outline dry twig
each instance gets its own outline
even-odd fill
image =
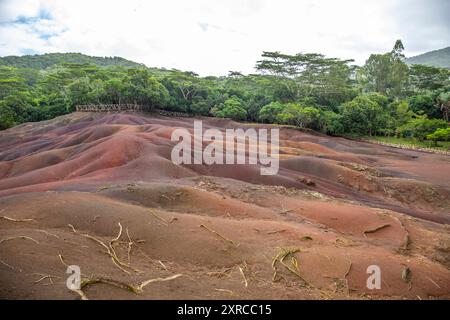
[[[214,234],[223,240],[231,244],[236,247],[240,246],[238,245],[240,244],[235,244],[232,240],[227,238],[215,231],[209,228],[202,224],[201,223],[200,227]]]
[[[238,268],[240,272],[240,274],[241,274],[244,281],[245,287],[248,287],[248,282],[243,270],[240,266]]]
[[[166,224],[167,227],[169,224],[169,222],[157,214],[151,209],[149,209],[149,212],[155,217]]]

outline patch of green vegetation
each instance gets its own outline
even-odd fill
[[[292,55],[279,52],[263,52],[261,60],[256,62],[257,74],[244,75],[234,70],[224,77],[201,77],[193,72],[151,68],[121,58],[94,57],[73,53],[0,58],[0,131],[21,123],[46,120],[75,111],[75,105],[98,104],[137,104],[159,109],[199,115],[218,117],[253,123],[257,122],[296,127],[302,130],[315,130],[329,135],[378,136],[393,136],[423,140],[429,140],[442,145],[442,141],[448,141],[447,130],[450,114],[450,70],[420,65],[409,66],[404,63],[403,44],[399,39],[391,51],[383,54],[371,54],[363,67],[354,65],[353,61],[327,57],[317,53],[300,53]]]
[[[373,136],[371,137],[365,137],[365,140],[370,141],[380,142],[399,145],[403,145],[422,148],[428,148],[447,151],[450,150],[450,141],[442,141],[438,142],[437,147],[433,141],[423,140],[422,141],[415,138],[390,137],[378,136]]]

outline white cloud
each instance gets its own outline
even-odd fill
[[[139,0],[116,1],[100,0],[0,0],[0,55],[20,54],[26,50],[33,50],[40,53],[51,52],[80,52],[92,55],[107,56],[121,56],[151,66],[191,70],[204,75],[222,75],[234,70],[250,73],[263,50],[274,50],[292,53],[301,52],[320,52],[330,56],[355,59],[359,63],[363,63],[370,53],[388,51],[397,38],[402,38],[407,48],[410,42],[414,53],[443,47],[449,44],[448,21],[437,19],[435,24],[432,15],[440,10],[433,10],[433,1],[415,0],[415,6],[408,7],[404,0],[345,0],[341,1],[325,0],[308,1],[290,0],[155,0],[151,1]],[[415,24],[407,23],[409,11],[414,18]],[[420,12],[421,6],[427,7],[426,16]],[[418,33],[426,35],[426,39],[417,38]],[[436,5],[443,1],[436,0]]]

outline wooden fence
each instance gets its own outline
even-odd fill
[[[76,107],[76,111],[79,112],[98,112],[119,111],[151,111],[152,107],[135,104],[101,104],[95,105],[91,104],[89,105],[77,105]]]
[[[163,116],[174,117],[191,117],[192,115],[187,113],[170,111],[158,109],[148,106],[141,105],[135,104],[100,104],[96,105],[93,104],[89,105],[76,105],[76,112],[114,112],[127,111],[150,112],[155,113]]]

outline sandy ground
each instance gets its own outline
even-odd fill
[[[275,176],[261,176],[257,165],[198,165],[176,166],[169,159],[174,142],[169,141],[174,128],[192,128],[194,119],[157,117],[133,113],[107,114],[75,113],[44,122],[21,125],[0,133],[0,299],[79,299],[83,296],[92,299],[450,299],[450,160],[448,156],[403,150],[284,128],[280,130],[281,146],[280,172]],[[86,285],[78,293],[66,287],[67,265],[79,265]],[[226,120],[201,118],[205,128],[271,128],[263,125],[244,125]],[[381,289],[369,290],[366,285],[367,269],[372,264],[381,268]]]

